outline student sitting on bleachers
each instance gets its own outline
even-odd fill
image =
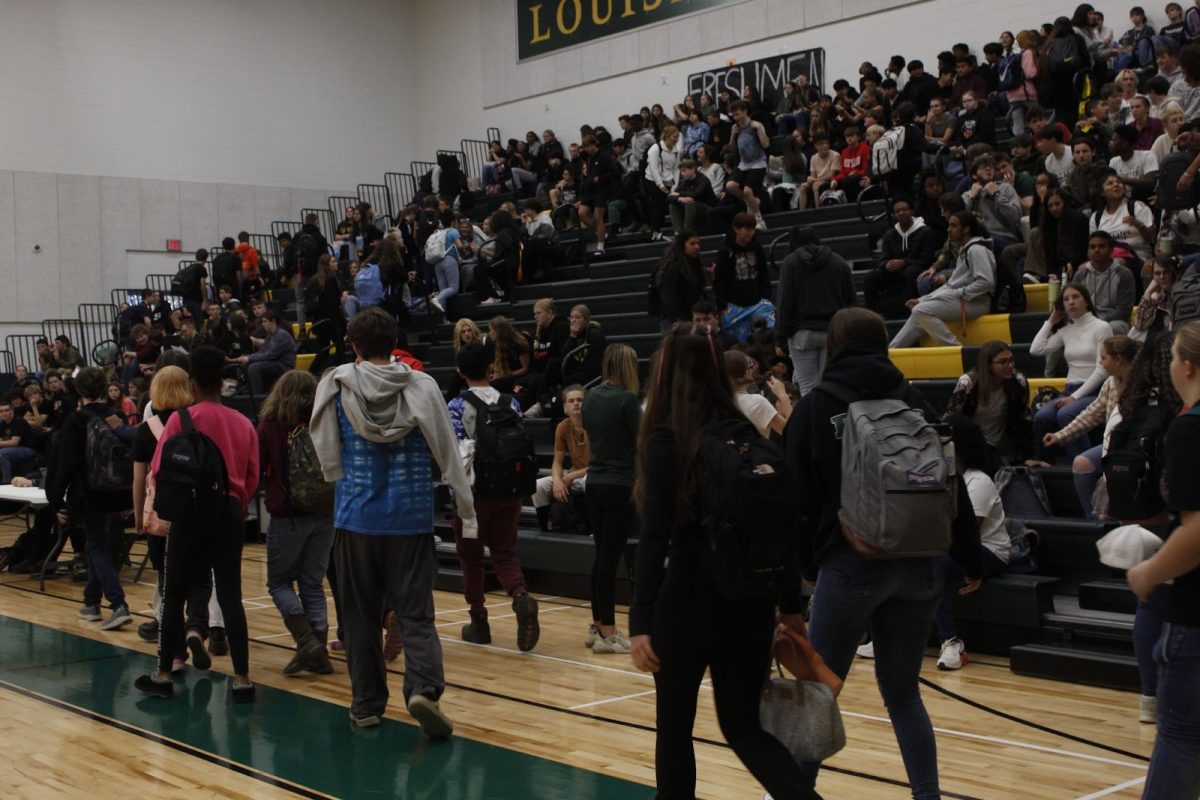
[[[939,344],[949,346],[961,344],[946,326],[945,321],[970,320],[986,314],[990,308],[990,295],[995,286],[996,260],[982,225],[974,215],[966,211],[955,214],[949,221],[948,239],[962,243],[954,272],[945,284],[924,298],[908,300],[911,315],[889,345],[892,349],[916,345],[923,331]]]
[[[1073,478],[1081,506],[1088,518],[1095,518],[1097,514],[1093,506],[1093,496],[1102,472],[1101,459],[1106,451],[1111,430],[1122,418],[1116,413],[1117,402],[1121,395],[1138,349],[1137,343],[1122,334],[1105,339],[1100,350],[1100,363],[1109,375],[1094,401],[1066,426],[1059,431],[1045,434],[1043,444],[1048,448],[1084,436],[1103,421],[1105,425],[1102,444],[1090,448],[1075,457],[1072,464]]]
[[[606,341],[598,323],[592,323],[590,311],[586,305],[579,304],[572,307],[568,319],[569,323],[570,337],[563,349],[562,376],[564,384],[578,384],[586,386],[600,376]]]
[[[512,321],[502,315],[498,315],[490,320],[485,344],[493,358],[493,372],[491,383],[499,392],[512,392],[517,382],[528,374],[530,367],[530,349],[528,339],[513,326]]]
[[[565,388],[562,392],[564,412],[566,416],[555,429],[553,459],[550,476],[540,477],[532,501],[542,530],[550,530],[552,501],[569,504],[573,496],[582,495],[585,489],[590,450],[587,433],[582,424],[582,408],[587,390],[577,384]],[[570,468],[566,469],[566,458],[570,460]]]
[[[1093,315],[1091,298],[1087,288],[1070,282],[1064,287],[1049,316],[1029,347],[1033,356],[1053,356],[1061,354],[1068,364],[1067,380],[1064,395],[1042,407],[1034,416],[1034,433],[1039,461],[1049,461],[1051,457],[1044,443],[1046,434],[1064,428],[1093,401],[1108,373],[1098,361],[1101,344],[1112,335],[1111,325]],[[1067,442],[1063,453],[1070,458],[1080,455],[1086,448],[1083,443]]]
[[[999,493],[987,471],[988,447],[981,428],[965,416],[951,417],[957,470],[963,475],[978,526],[983,580],[1005,572],[1011,553],[1011,542]],[[959,566],[948,553],[940,557],[944,582],[943,594],[935,615],[941,645],[937,666],[939,670],[956,670],[966,666],[968,659],[963,641],[958,637],[953,614],[953,598],[966,587],[977,588],[980,579],[967,579]]]
[[[1029,406],[1028,381],[1015,367],[1014,355],[1008,344],[994,339],[981,346],[977,366],[959,378],[949,402],[943,419],[947,421],[956,416],[972,419],[982,431],[989,451],[986,472],[992,476],[1001,465],[1019,463],[1032,456],[1032,416]]]
[[[933,263],[936,258],[938,235],[922,217],[914,216],[912,204],[905,196],[898,196],[891,201],[895,225],[883,234],[880,243],[881,257],[877,268],[867,274],[864,283],[866,305],[887,318],[903,318],[904,303],[916,296],[917,277]]]
[[[741,342],[748,338],[753,318],[774,312],[770,302],[770,278],[765,250],[756,237],[757,231],[754,216],[746,211],[733,217],[732,230],[727,234],[724,246],[717,253],[713,267],[713,289],[717,305],[722,310],[723,327],[728,330]]]
[[[1139,302],[1136,311],[1134,328],[1129,335],[1135,340],[1144,342],[1149,335],[1170,328],[1171,320],[1171,290],[1181,275],[1181,266],[1177,258],[1169,256],[1158,256],[1146,264],[1152,268],[1152,279]]]
[[[526,416],[536,417],[543,413],[542,401],[549,402],[549,398],[561,384],[561,361],[570,332],[567,320],[558,315],[555,301],[550,298],[543,298],[535,302],[533,311],[536,328],[530,344],[531,355],[529,372],[516,384],[515,391],[524,408]]]
[[[945,283],[953,272],[962,243],[957,240],[951,240],[948,235],[949,219],[956,214],[967,210],[961,194],[952,191],[942,193],[937,202],[938,215],[943,223],[945,232],[941,237],[941,243],[931,264],[916,276],[916,297],[923,297]],[[902,319],[907,315],[901,312],[897,317]]]
[[[1088,241],[1088,259],[1074,275],[1073,281],[1087,288],[1094,303],[1094,312],[1097,317],[1108,322],[1116,335],[1128,333],[1130,318],[1136,298],[1135,279],[1129,269],[1113,260],[1113,239],[1106,231],[1098,230],[1090,235]]]

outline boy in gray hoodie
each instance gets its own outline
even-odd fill
[[[440,640],[434,623],[433,582],[436,574],[433,460],[453,490],[466,539],[478,535],[471,487],[458,452],[455,434],[435,379],[390,360],[399,332],[396,321],[381,309],[371,308],[357,314],[349,323],[348,336],[358,359],[325,375],[318,387],[309,431],[326,480],[336,482],[334,556],[342,601],[341,611],[352,692],[351,720],[361,727],[378,725],[388,701],[387,678],[380,631],[385,599],[390,601],[399,622],[405,657],[404,694],[408,710],[430,738],[447,738],[454,728],[437,703],[445,687]]]

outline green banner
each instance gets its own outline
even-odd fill
[[[739,2],[744,0],[517,0],[518,24],[518,62],[576,45],[718,6]]]

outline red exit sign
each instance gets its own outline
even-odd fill
[[[169,252],[180,252],[182,249],[182,241],[179,239],[166,239],[166,250]]]

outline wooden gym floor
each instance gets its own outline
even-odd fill
[[[290,656],[288,635],[265,589],[265,546],[251,544],[244,553],[243,588],[251,638],[251,670],[260,692],[255,705],[234,707],[228,700],[229,659],[216,658],[211,674],[189,670],[184,687],[171,702],[144,698],[132,686],[133,678],[151,668],[154,646],[138,639],[135,626],[150,618],[153,572],[134,585],[130,568],[122,574],[135,623],[111,634],[76,618],[82,588],[65,577],[49,581],[43,594],[35,577],[0,573],[0,781],[6,797],[148,796],[287,797],[530,798],[651,798],[654,793],[654,694],[652,678],[636,671],[627,657],[594,655],[582,645],[591,614],[581,600],[540,596],[542,637],[534,653],[516,651],[515,628],[507,597],[490,596],[494,645],[469,645],[458,638],[467,615],[462,596],[437,592],[448,686],[442,705],[457,725],[452,742],[434,745],[421,738],[400,700],[403,658],[391,665],[393,697],[384,726],[360,731],[346,721],[350,685],[342,662],[335,657],[336,675],[286,678],[279,672]],[[1137,695],[1015,676],[1004,659],[979,656],[960,672],[939,673],[932,653],[923,670],[923,695],[937,733],[942,790],[950,798],[1139,798],[1154,735],[1153,726],[1138,725]],[[850,743],[822,772],[817,789],[827,798],[908,798],[902,762],[868,662],[856,662],[840,700]],[[759,799],[763,792],[722,741],[706,686],[695,731],[700,797]],[[20,529],[0,526],[0,546],[10,544]]]

